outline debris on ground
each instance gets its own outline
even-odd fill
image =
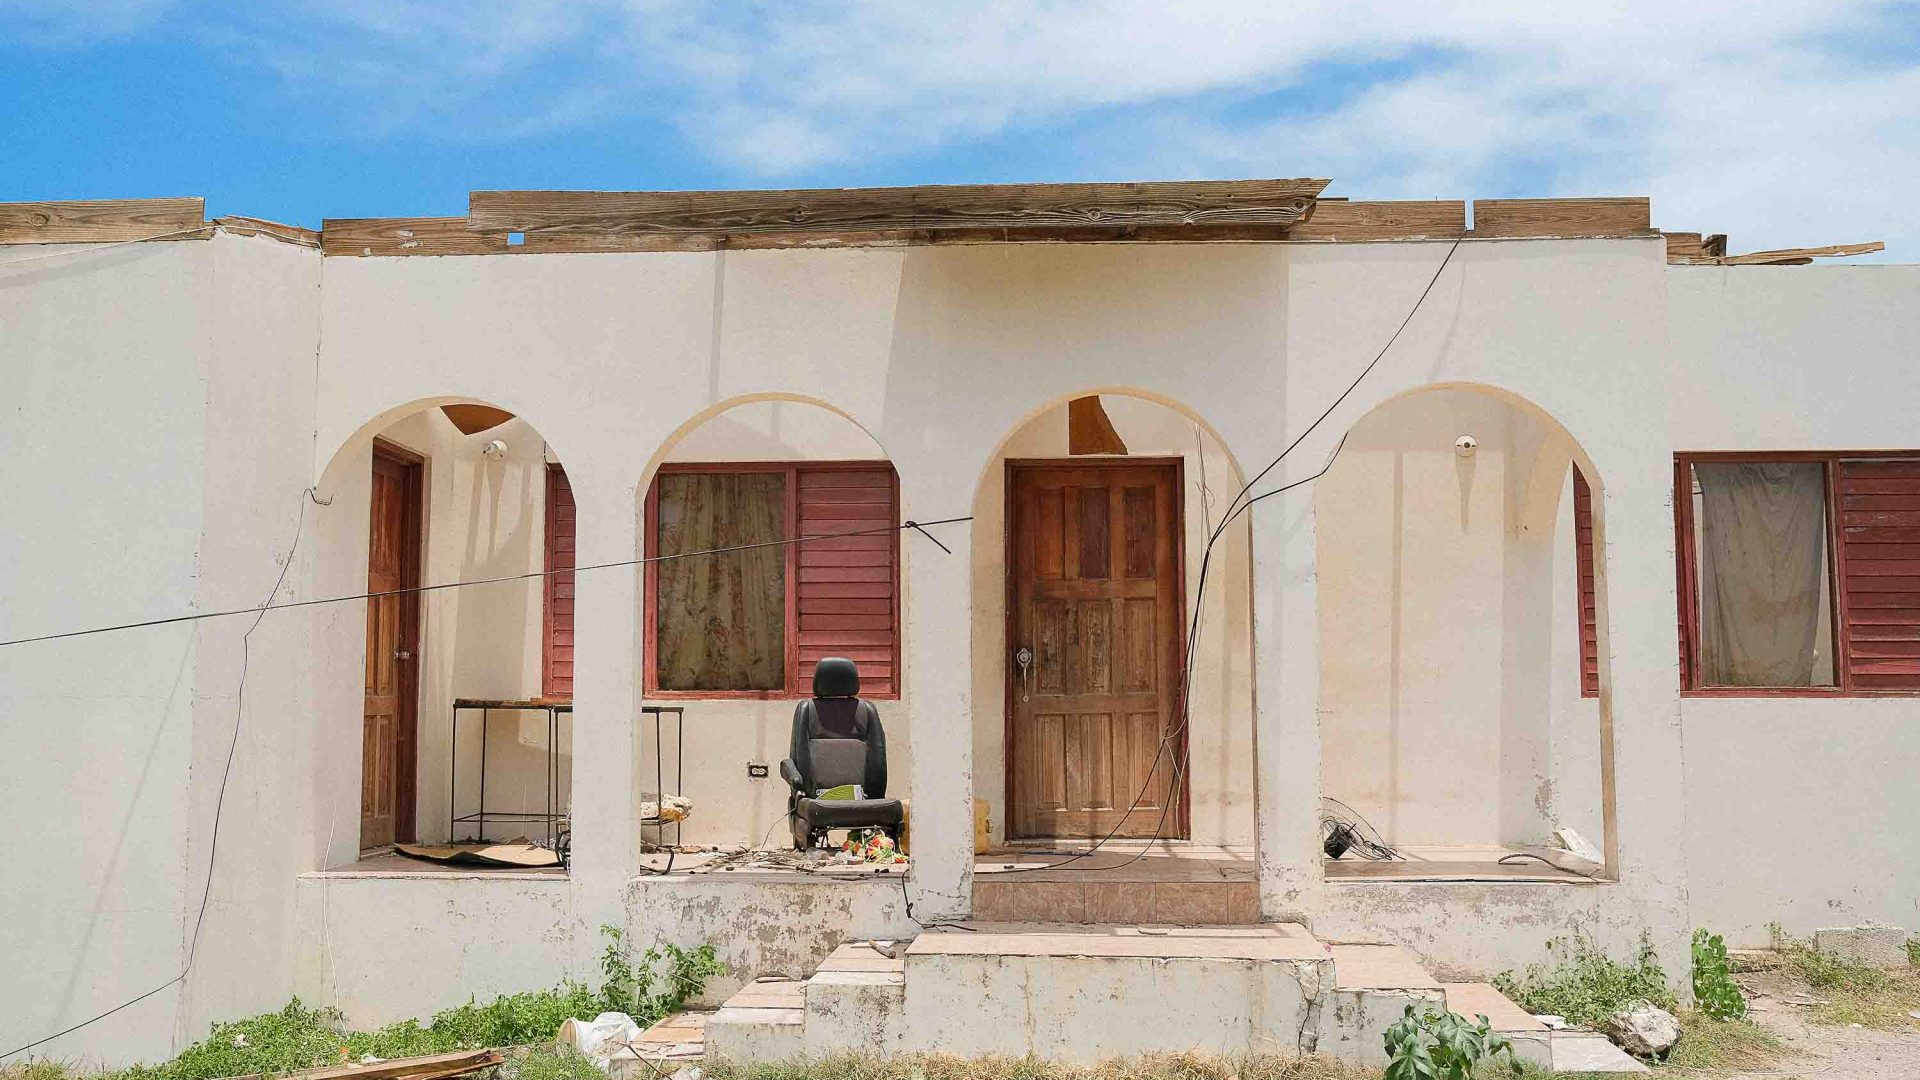
[[[603,1072],[610,1072],[612,1060],[630,1047],[641,1034],[641,1028],[630,1015],[623,1012],[602,1012],[589,1022],[570,1017],[562,1023],[556,1037],[556,1048],[570,1048],[590,1060]]]
[[[494,1050],[477,1050],[376,1061],[372,1063],[359,1062],[294,1071],[283,1074],[283,1080],[447,1080],[468,1075],[500,1064],[505,1058]]]
[[[1637,1000],[1608,1016],[1601,1027],[1613,1042],[1629,1053],[1641,1058],[1656,1059],[1665,1055],[1680,1039],[1680,1025],[1674,1015],[1648,1001]]]

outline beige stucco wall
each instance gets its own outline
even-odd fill
[[[1915,859],[1913,777],[1920,772],[1920,699],[1899,696],[1874,699],[1692,698],[1682,700],[1688,803],[1685,840],[1694,920],[1728,934],[1730,943],[1764,945],[1771,920],[1795,932],[1875,918],[1920,930],[1920,860]],[[1918,449],[1920,440],[1911,405],[1920,391],[1920,268],[1908,266],[1833,266],[1798,274],[1759,274],[1719,268],[1676,268],[1670,275],[1674,361],[1661,385],[1674,401],[1668,439],[1676,450],[1823,449]]]
[[[637,555],[645,473],[693,420],[749,395],[787,395],[827,404],[871,434],[900,472],[904,515],[924,521],[970,513],[1009,433],[1070,397],[1107,388],[1182,407],[1250,471],[1312,428],[1268,484],[1309,476],[1347,430],[1382,404],[1425,386],[1471,384],[1562,426],[1601,494],[1603,716],[1612,722],[1618,883],[1575,887],[1324,882],[1312,826],[1335,726],[1321,723],[1325,661],[1320,533],[1336,529],[1310,486],[1260,503],[1249,533],[1256,834],[1264,911],[1338,935],[1403,939],[1434,960],[1486,968],[1524,963],[1575,917],[1623,947],[1647,930],[1678,972],[1692,923],[1743,929],[1772,913],[1800,932],[1829,917],[1914,919],[1920,864],[1891,838],[1854,859],[1821,848],[1835,832],[1901,837],[1917,806],[1908,775],[1920,738],[1909,701],[1683,701],[1677,692],[1670,471],[1675,448],[1913,446],[1910,402],[1920,393],[1920,269],[1667,268],[1660,239],[1464,242],[1381,365],[1316,428],[1312,425],[1394,333],[1450,249],[1444,244],[1046,245],[332,260],[260,239],[223,238],[99,251],[0,275],[0,362],[21,406],[0,415],[7,507],[0,626],[8,634],[258,603],[279,572],[306,485],[334,505],[309,507],[289,586],[299,598],[349,595],[365,588],[365,442],[423,404],[475,398],[522,415],[567,466],[579,508],[583,563]],[[0,991],[0,1041],[23,1042],[154,986],[178,972],[205,856],[239,671],[239,622],[216,622],[0,651],[0,722],[11,747],[0,811],[17,849],[66,852],[73,869],[7,878],[0,945],[25,974]],[[296,877],[352,856],[365,610],[352,602],[270,615],[252,641],[247,715],[223,822],[208,924],[185,995],[169,991],[47,1049],[58,1056],[158,1057],[212,1020],[278,1005],[295,986]],[[975,755],[987,677],[967,663],[984,626],[975,553],[1000,541],[965,525],[941,529],[953,557],[913,542],[905,565],[906,693],[888,719],[911,730],[916,866],[908,888],[920,918],[964,913],[970,884],[971,800],[991,767]],[[565,907],[541,933],[545,951],[524,977],[589,970],[595,926],[622,923],[638,845],[640,592],[636,573],[581,575],[576,723],[574,864]],[[746,759],[778,760],[789,706],[774,702],[692,749],[743,784]],[[1586,719],[1547,696],[1549,768]],[[453,969],[408,1007],[464,1000]],[[1557,597],[1572,575],[1550,550],[1536,554]],[[1535,746],[1518,775],[1527,791],[1542,760]],[[469,633],[458,610],[436,635]],[[1553,644],[1549,673],[1574,670]]]
[[[1603,836],[1599,797],[1599,701],[1579,697],[1577,604],[1571,512],[1571,443],[1551,422],[1509,401],[1469,387],[1416,392],[1384,403],[1357,423],[1316,493],[1320,592],[1322,783],[1325,794],[1350,806],[1395,844],[1418,846],[1507,846],[1545,843],[1555,828],[1573,827],[1598,844]],[[1472,455],[1459,455],[1454,442],[1465,435],[1478,442]]]

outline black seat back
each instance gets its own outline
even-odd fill
[[[808,798],[823,790],[846,784],[859,784],[868,799],[884,799],[887,782],[887,769],[884,732],[876,708],[858,697],[859,679],[855,662],[844,658],[825,658],[817,664],[813,680],[814,697],[799,702],[794,715],[790,756],[802,777],[801,794]]]

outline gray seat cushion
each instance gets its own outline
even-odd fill
[[[799,799],[796,806],[796,815],[814,830],[830,829],[879,827],[893,830],[896,836],[904,816],[901,800],[894,799],[825,800],[814,799]]]

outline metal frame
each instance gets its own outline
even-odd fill
[[[570,811],[558,808],[559,760],[557,747],[560,714],[573,715],[571,702],[515,701],[472,699],[454,699],[451,715],[449,789],[449,841],[459,843],[454,826],[465,823],[476,824],[474,839],[484,842],[484,828],[488,818],[504,822],[540,822],[546,826],[546,847],[558,851],[563,838],[570,830]],[[489,811],[486,807],[487,742],[490,716],[493,711],[538,711],[547,713],[546,806],[544,812],[520,811]],[[481,710],[480,753],[480,788],[477,811],[464,815],[456,814],[459,763],[458,754],[458,736],[460,712],[475,709]]]
[[[681,845],[681,820],[666,821],[660,814],[668,792],[664,790],[662,716],[669,713],[674,716],[676,728],[676,783],[671,795],[683,795],[684,773],[684,707],[647,705],[641,708],[642,714],[652,718],[654,730],[656,780],[653,792],[656,802],[656,814],[642,817],[640,823],[641,828],[654,828],[662,831],[670,823],[675,831],[674,847]]]

